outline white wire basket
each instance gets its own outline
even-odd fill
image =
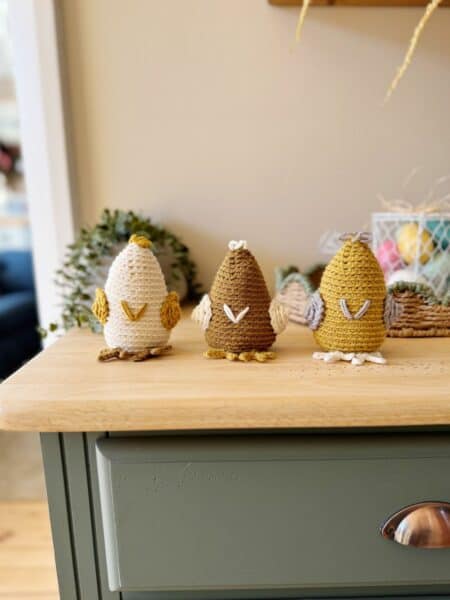
[[[429,286],[440,300],[448,297],[450,284],[450,212],[428,213],[411,213],[383,212],[372,214],[373,250],[383,270],[387,285],[392,285],[400,282],[417,283]]]

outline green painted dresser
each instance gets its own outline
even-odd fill
[[[0,386],[0,426],[6,430],[41,431],[41,435],[61,600],[198,600],[310,598],[450,598],[450,339],[388,340],[384,349],[390,365],[325,365],[311,360],[314,343],[306,329],[292,325],[278,343],[278,359],[270,364],[240,364],[202,359],[203,342],[191,323],[185,319],[175,333],[173,355],[144,363],[97,363],[95,358],[103,340],[87,332],[71,331]]]

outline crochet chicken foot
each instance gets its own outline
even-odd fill
[[[250,351],[238,353],[229,352],[219,349],[209,348],[204,354],[204,358],[215,359],[226,359],[230,361],[234,361],[249,362],[253,360],[260,362],[265,362],[269,360],[273,360],[276,356],[276,353],[271,351]]]
[[[349,362],[353,365],[360,366],[367,362],[383,365],[387,362],[380,352],[366,353],[353,353],[355,352],[346,353],[339,351],[332,351],[328,352],[313,352],[313,359],[322,360],[327,363],[335,363],[341,361]]]
[[[157,357],[166,354],[171,350],[171,345],[166,346],[147,348],[138,352],[130,352],[117,348],[106,348],[101,350],[98,356],[98,361],[105,362],[113,360],[127,360],[135,362],[138,362]]]

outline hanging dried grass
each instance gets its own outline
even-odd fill
[[[297,43],[300,41],[301,34],[304,23],[308,9],[311,3],[311,0],[303,0],[303,4],[300,13],[296,29],[295,37]]]
[[[385,96],[385,103],[388,101],[397,87],[410,65],[422,33],[427,23],[432,15],[442,2],[444,0],[431,0],[427,6],[425,11],[421,19],[415,29],[403,61],[396,74]],[[302,6],[297,24],[295,36],[296,42],[300,41],[302,31],[303,27],[311,0],[303,0]]]
[[[398,69],[397,73],[392,82],[388,90],[385,98],[385,102],[388,101],[397,87],[400,81],[406,72],[411,62],[419,41],[421,35],[428,21],[434,12],[442,2],[442,0],[431,0],[427,6],[424,14],[415,29],[402,64]]]

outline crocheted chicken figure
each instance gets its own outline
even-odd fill
[[[355,365],[360,365],[367,361],[385,365],[386,360],[378,351],[392,322],[399,316],[400,308],[395,302],[392,295],[387,294],[383,273],[379,264],[369,247],[370,233],[358,233],[341,236],[344,244],[326,268],[322,277],[319,290],[312,295],[306,311],[306,318],[317,342],[325,352],[315,352],[313,357],[327,362],[348,361]]]
[[[276,300],[271,300],[263,275],[254,257],[247,248],[246,241],[231,241],[229,245],[229,250],[215,277],[210,293],[204,295],[199,305],[194,309],[192,317],[203,328],[209,348],[205,355],[208,358],[248,361],[254,360],[262,362],[275,357],[275,353],[269,351],[278,334],[285,329],[287,322],[287,315],[283,306]]]
[[[127,246],[120,252],[111,265],[104,290],[97,289],[92,311],[103,326],[104,335],[108,348],[100,352],[99,360],[124,359],[140,361],[166,353],[171,348],[168,344],[170,333],[180,319],[181,314],[178,297],[175,292],[168,293],[160,266],[151,249],[151,242],[144,236],[132,235]]]

